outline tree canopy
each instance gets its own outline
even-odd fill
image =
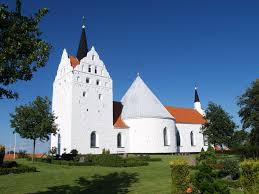
[[[7,86],[21,80],[27,81],[32,79],[34,71],[35,73],[39,68],[44,67],[48,59],[51,46],[50,44],[41,39],[41,32],[39,28],[39,24],[43,17],[47,14],[48,10],[47,8],[38,9],[40,10],[32,16],[23,16],[21,10],[21,0],[16,0],[16,10],[10,10],[6,4],[0,3],[0,72],[0,99],[5,98],[18,98],[18,93],[14,91],[7,88]]]
[[[211,101],[208,105],[207,109],[205,111],[205,115],[206,113],[205,119],[208,121],[204,124],[203,124],[201,129],[204,135],[208,136],[208,140],[210,144],[217,145],[221,145],[223,144],[229,146],[231,142],[231,138],[234,132],[234,130],[237,126],[236,125],[232,120],[232,116],[229,115],[221,106],[216,104],[212,102]]]
[[[251,129],[250,138],[250,143],[253,145],[259,145],[259,79],[256,79],[251,85],[245,92],[242,96],[240,96],[238,100],[238,104],[240,108],[239,112],[238,112],[242,122],[242,128],[245,129]]]
[[[16,106],[15,113],[16,114],[10,114],[11,118],[10,123],[11,121],[11,127],[14,128],[14,132],[19,134],[22,138],[30,139],[33,140],[33,156],[35,152],[35,143],[38,138],[41,141],[49,140],[49,136],[51,133],[56,134],[57,132],[57,127],[54,121],[55,121],[56,117],[54,115],[51,111],[51,104],[47,97],[36,97],[36,99],[31,103],[17,107]]]

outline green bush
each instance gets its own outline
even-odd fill
[[[128,167],[143,166],[148,165],[148,162],[141,159],[137,157],[123,158],[118,155],[107,154],[95,155],[87,154],[89,155],[82,156],[80,157],[84,157],[84,161],[82,162],[80,162],[76,160],[57,160],[50,158],[44,158],[36,159],[36,161],[60,165],[80,166],[91,166],[95,165],[97,166],[116,167]]]
[[[241,175],[240,182],[242,187],[245,192],[245,193],[258,194],[259,192],[259,161],[257,161],[249,160],[245,161],[240,164],[241,168]]]
[[[247,146],[244,146],[237,148],[237,153],[240,154],[241,158],[244,159],[253,159],[255,160],[259,158],[259,146],[245,145]]]
[[[209,147],[207,150],[208,151],[202,151],[196,159],[198,163],[204,161],[206,161],[207,164],[212,166],[216,164],[217,162],[216,154],[214,149],[210,146]]]
[[[230,192],[226,184],[221,180],[217,179],[217,174],[213,169],[206,161],[202,161],[198,166],[198,171],[196,172],[192,178],[192,182],[195,188],[198,192],[198,193],[207,194],[211,194],[215,193],[222,194],[230,194]]]
[[[4,161],[2,165],[2,168],[9,168],[18,167],[18,165],[16,161]]]
[[[17,167],[9,168],[0,168],[0,175],[4,175],[14,173],[12,174],[17,174],[29,172],[36,172],[36,167],[31,167],[23,165],[18,165]]]
[[[171,161],[170,166],[171,170],[172,186],[172,193],[180,194],[182,193],[186,193],[186,191],[190,182],[189,172],[189,168],[187,163],[185,160],[181,159],[179,159]]]
[[[233,180],[235,180],[239,178],[240,174],[239,165],[239,161],[234,159],[229,158],[225,158],[223,161],[223,167],[220,171],[219,173],[221,177],[223,177],[229,175],[230,175]]]
[[[5,154],[5,146],[1,145],[0,146],[0,168],[2,166]]]

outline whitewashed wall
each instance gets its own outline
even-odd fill
[[[139,119],[129,119],[125,120],[125,122],[129,127],[130,125],[129,134],[129,153],[172,153],[176,152],[175,124],[175,120],[171,119],[147,118],[143,118]],[[169,139],[169,146],[164,146],[164,142],[163,131],[165,127],[168,129],[169,135],[168,133]]]
[[[191,153],[200,152],[203,147],[205,151],[206,149],[207,151],[207,146],[204,145],[204,142],[203,135],[200,131],[201,125],[199,124],[183,124],[177,123],[176,126],[177,130],[179,131],[181,143],[180,147],[178,149],[179,153],[180,152],[186,153],[191,152]],[[194,146],[191,146],[191,142],[190,133],[193,132]]]

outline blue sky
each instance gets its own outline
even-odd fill
[[[70,55],[76,54],[81,31],[82,16],[86,16],[87,36],[89,46],[93,45],[104,62],[113,79],[114,99],[119,101],[136,76],[137,72],[140,72],[141,77],[158,97],[163,104],[184,107],[193,107],[194,85],[197,83],[202,104],[205,109],[209,101],[222,105],[234,118],[235,122],[241,124],[238,115],[237,96],[241,95],[251,82],[258,77],[259,57],[259,1],[197,0],[166,1],[138,0],[123,1],[119,0],[104,1],[78,1],[54,1],[50,0],[40,1],[24,0],[22,6],[23,14],[30,15],[40,8],[45,7],[49,8],[50,12],[43,20],[40,26],[43,33],[42,37],[53,45],[49,60],[45,67],[39,70],[31,81],[25,82],[18,82],[11,87],[20,93],[20,100],[0,100],[0,144],[12,145],[14,140],[8,114],[14,112],[15,107],[33,100],[37,96],[48,96],[51,100],[52,94],[52,83],[54,79],[63,49],[65,47]],[[18,149],[30,149],[32,142],[18,138]],[[46,151],[50,143],[40,143],[37,148],[38,152]],[[10,1],[2,1],[14,8],[15,0]]]

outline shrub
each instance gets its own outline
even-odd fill
[[[176,159],[178,160],[174,160],[170,163],[172,182],[172,193],[176,193],[178,194],[185,193],[186,189],[187,190],[189,183],[189,170],[188,165],[186,161],[182,159]]]
[[[255,194],[259,193],[259,161],[248,160],[246,161],[245,161],[240,164],[242,171],[240,181],[242,187],[246,194],[247,193]]]
[[[230,175],[233,180],[234,180],[238,179],[240,175],[239,166],[239,161],[234,159],[229,158],[225,158],[223,162],[223,167],[220,171],[219,173],[221,176],[225,176]]]
[[[208,149],[206,150],[208,151],[202,151],[198,157],[195,159],[199,162],[206,161],[207,164],[212,166],[216,164],[217,161],[215,151],[210,145]]]
[[[226,184],[221,180],[217,179],[217,174],[213,169],[206,161],[202,161],[198,166],[198,173],[197,171],[192,179],[192,182],[195,188],[198,192],[199,193],[215,193],[226,194],[230,194],[230,192]]]
[[[107,149],[102,149],[102,154],[110,154],[110,150],[109,149],[105,150]]]
[[[49,154],[53,156],[54,155],[57,153],[57,148],[55,146],[53,147],[49,150]]]
[[[74,156],[72,157],[76,157],[78,155],[78,151],[76,149],[72,149],[70,153]]]
[[[5,146],[1,145],[0,146],[0,168],[2,166],[5,154]]]
[[[259,146],[245,145],[247,146],[244,146],[237,148],[237,153],[239,153],[242,159],[253,159],[255,160],[259,158]]]
[[[15,174],[23,173],[28,172],[36,172],[36,167],[31,167],[23,165],[18,165],[17,167],[9,168],[0,168],[0,175],[4,175],[12,173]]]
[[[70,154],[63,153],[61,156],[62,161],[63,160],[70,161],[74,159],[74,155],[69,153]]]
[[[2,165],[2,168],[11,168],[19,166],[18,165],[16,161],[4,161]]]

